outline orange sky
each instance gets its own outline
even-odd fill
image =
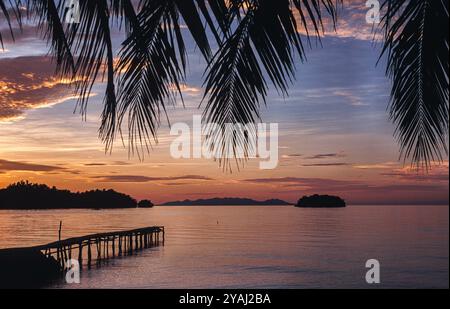
[[[298,65],[297,81],[293,84],[288,98],[280,98],[274,91],[268,94],[268,108],[263,108],[263,121],[279,123],[279,166],[272,170],[259,170],[257,160],[250,160],[239,172],[235,167],[233,173],[225,172],[211,159],[172,159],[168,148],[175,137],[169,135],[169,127],[164,122],[159,132],[159,142],[143,161],[129,153],[118,140],[112,153],[105,154],[104,146],[98,138],[99,117],[104,89],[102,83],[95,86],[90,102],[86,121],[75,110],[75,100],[67,82],[56,79],[53,75],[53,66],[46,54],[48,49],[32,30],[32,25],[25,25],[25,31],[14,43],[6,41],[6,49],[0,52],[0,187],[24,179],[74,190],[83,190],[95,188],[111,188],[130,194],[136,198],[148,198],[158,203],[163,201],[221,196],[247,197],[259,199],[280,198],[293,202],[304,194],[317,193],[339,194],[352,203],[396,203],[448,204],[448,157],[443,164],[435,166],[428,174],[417,173],[398,161],[398,146],[392,136],[394,130],[388,119],[386,108],[389,98],[389,82],[384,76],[384,67],[375,67],[379,49],[373,46],[370,26],[363,22],[362,6],[354,3],[341,18],[339,31],[324,38],[323,47],[308,51],[308,63]],[[168,109],[171,123],[182,121],[191,124],[193,115],[203,112],[198,107],[203,94],[201,77],[204,67],[194,48],[190,48],[190,68],[187,84],[184,88],[185,108],[180,105]]]

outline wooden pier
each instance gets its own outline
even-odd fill
[[[147,248],[164,245],[165,237],[164,226],[156,226],[131,230],[100,233],[66,239],[39,246],[33,247],[32,248],[40,251],[48,258],[54,257],[63,272],[68,266],[67,261],[73,259],[77,259],[81,268],[85,264],[89,269],[94,261],[98,264],[111,258],[132,255],[137,251]]]
[[[31,247],[0,249],[0,288],[25,287],[41,287],[58,278],[74,265],[73,259],[78,261],[80,269],[86,265],[89,269],[94,262],[97,266],[104,262],[115,257],[134,255],[137,251],[165,244],[165,231],[163,226],[155,226],[130,230],[94,234],[57,241],[48,244]]]

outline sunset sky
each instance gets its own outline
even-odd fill
[[[8,39],[5,21],[0,14],[0,30],[6,38],[4,50],[0,50],[0,188],[22,179],[74,190],[84,190],[98,188],[112,188],[131,195],[137,199],[148,198],[157,203],[171,200],[233,196],[259,199],[278,198],[293,202],[303,195],[314,193],[338,194],[353,204],[448,204],[449,169],[448,160],[426,173],[418,173],[399,161],[399,148],[393,136],[394,128],[388,118],[387,107],[389,99],[390,82],[384,75],[384,63],[376,64],[381,46],[373,42],[372,26],[365,21],[365,1],[350,1],[340,13],[337,33],[328,31],[321,44],[307,51],[308,61],[297,65],[297,79],[291,87],[289,97],[282,98],[272,89],[267,100],[268,106],[263,108],[263,122],[279,122],[279,166],[272,170],[259,170],[259,160],[250,160],[240,171],[224,172],[217,162],[207,159],[174,159],[170,156],[169,147],[175,136],[170,136],[168,124],[164,121],[158,136],[159,142],[142,162],[117,140],[112,153],[105,153],[104,144],[97,138],[105,84],[98,83],[93,91],[85,121],[74,109],[76,101],[71,91],[69,82],[54,77],[54,66],[47,54],[49,48],[37,34],[32,22],[26,24],[21,35],[18,30],[15,43]],[[168,109],[171,124],[181,121],[191,124],[193,115],[200,115],[203,110],[198,108],[203,95],[202,83],[203,61],[191,41],[187,84],[184,88],[185,108],[180,103]],[[114,35],[117,49],[124,35],[117,30]]]

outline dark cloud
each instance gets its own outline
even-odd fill
[[[122,166],[131,165],[131,163],[123,161],[116,161],[111,165],[115,165]]]
[[[323,159],[336,158],[340,158],[345,157],[345,154],[341,153],[327,153],[323,154],[318,154],[306,157],[305,159]]]
[[[125,166],[130,165],[132,164],[124,161],[115,161],[111,163],[96,162],[88,163],[83,164],[83,165],[88,167],[103,166]]]
[[[33,164],[24,162],[15,161],[1,160],[0,158],[0,172],[11,171],[24,171],[45,172],[49,172],[62,171],[67,169],[61,167],[48,165]]]
[[[300,166],[307,167],[334,167],[343,166],[347,166],[351,165],[348,163],[338,162],[336,163],[319,163],[307,164],[303,164]]]
[[[194,175],[173,176],[167,177],[151,177],[136,175],[109,175],[105,176],[96,176],[90,177],[98,180],[101,182],[136,182],[140,183],[149,182],[166,181],[189,180],[202,180],[207,181],[215,179],[207,177],[206,176]]]
[[[195,185],[195,183],[191,182],[170,182],[168,183],[163,183],[163,185],[170,186],[180,186],[191,185]]]
[[[96,166],[105,166],[108,164],[102,163],[87,163],[83,165],[86,166],[91,167]]]

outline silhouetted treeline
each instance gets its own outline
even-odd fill
[[[308,196],[304,196],[300,199],[299,200],[296,206],[299,207],[307,207],[322,208],[326,208],[331,207],[329,208],[340,207],[345,207],[346,205],[345,201],[341,198],[337,196],[323,195],[319,195],[315,194],[315,195]]]
[[[76,208],[94,208],[98,209],[105,208],[133,208],[137,207],[137,201],[128,195],[111,190],[94,190],[83,192],[72,192],[68,190],[62,190],[42,184],[34,184],[27,181],[23,181],[10,185],[6,188],[0,190],[0,209],[53,209]]]

